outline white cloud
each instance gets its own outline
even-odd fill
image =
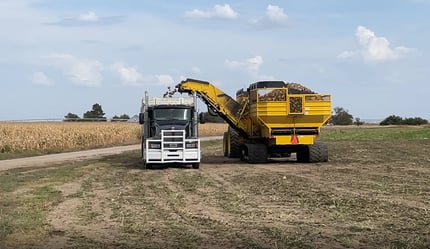
[[[78,20],[86,22],[94,22],[99,20],[99,18],[96,14],[95,12],[89,11],[91,12],[81,14],[79,15]]]
[[[264,17],[257,19],[252,20],[250,21],[251,25],[257,28],[273,28],[286,26],[288,23],[288,17],[287,15],[281,7],[274,5],[268,5],[266,9],[266,12]]]
[[[229,60],[225,60],[225,64],[228,68],[232,70],[236,70],[245,72],[253,78],[259,80],[274,80],[274,76],[264,75],[260,73],[260,69],[263,64],[263,60],[262,56],[257,55],[257,56],[249,58],[245,60],[241,61]]]
[[[124,20],[124,16],[102,16],[102,17],[98,15],[93,11],[88,11],[90,12],[82,13],[76,16],[70,17],[61,18],[60,20],[46,23],[46,24],[51,25],[63,26],[68,27],[82,26],[95,25],[110,25],[119,23],[123,21]]]
[[[357,55],[358,53],[358,51],[346,51],[342,52],[342,53],[338,55],[338,58],[344,59],[353,57]]]
[[[400,46],[392,48],[388,39],[384,37],[377,37],[373,31],[363,26],[358,26],[355,34],[361,49],[354,51],[345,51],[339,54],[337,58],[345,59],[359,56],[368,61],[382,62],[386,61],[399,59],[403,55],[415,50],[413,49]]]
[[[192,18],[210,18],[229,19],[233,19],[237,18],[239,14],[229,5],[227,4],[223,4],[225,5],[215,5],[212,9],[204,11],[197,9],[192,10],[185,13],[185,17]]]
[[[172,76],[168,75],[164,75],[164,74],[162,75],[158,75],[154,77],[157,79],[157,84],[162,85],[169,86],[174,84],[175,82]]]
[[[96,60],[85,59],[81,59],[69,54],[52,54],[47,57],[52,61],[54,66],[62,70],[62,71],[74,84],[92,87],[96,87],[101,86],[103,77],[102,78],[103,64]]]
[[[288,17],[284,12],[284,10],[278,6],[270,5],[269,4],[266,11],[266,15],[272,22],[282,24],[286,24]]]
[[[123,63],[118,62],[113,64],[111,68],[121,80],[123,85],[130,86],[147,86],[152,84],[159,85],[164,85],[168,86],[174,84],[174,80],[172,76],[166,74],[154,75],[144,75],[140,73],[136,67],[130,66]]]
[[[261,56],[257,55],[257,56],[247,59],[243,61],[225,60],[225,65],[226,63],[227,67],[233,70],[243,70],[248,72],[252,74],[257,74],[260,68],[263,63],[263,59]]]
[[[53,85],[53,83],[51,79],[43,72],[37,72],[33,73],[33,74],[31,78],[33,83],[33,84],[38,85],[45,86],[49,86]]]
[[[120,78],[121,79],[123,84],[126,85],[133,85],[138,86],[142,84],[143,84],[143,75],[140,73],[138,71],[135,67],[129,66],[127,66],[121,63],[115,63],[112,67],[112,68],[117,74]]]

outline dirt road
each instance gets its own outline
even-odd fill
[[[141,149],[139,143],[138,145],[120,146],[108,148],[97,149],[81,151],[65,153],[53,154],[41,156],[22,158],[19,159],[3,160],[0,161],[0,171],[2,171],[16,168],[31,167],[48,165],[55,164],[68,161],[77,161],[87,159],[101,158],[103,156],[119,154],[128,151]],[[201,138],[201,141],[207,141],[211,140],[222,139],[222,137],[218,136],[213,136],[211,137],[205,137]]]

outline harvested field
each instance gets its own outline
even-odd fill
[[[19,169],[0,172],[0,248],[394,248],[430,248],[430,149],[429,128],[402,128],[374,129],[354,128],[342,129],[334,127],[326,131],[324,139],[329,144],[330,158],[329,163],[313,164],[299,164],[291,160],[271,162],[259,165],[249,165],[236,160],[222,157],[221,141],[204,142],[204,159],[200,170],[172,167],[164,169],[142,170],[138,151],[108,157],[98,160],[35,169]]]
[[[56,123],[52,122],[28,123],[10,123],[0,122],[0,159],[4,159],[29,155],[36,155],[88,149],[139,143],[141,135],[141,126],[135,123],[109,122],[60,122]],[[221,135],[227,128],[226,124],[200,124],[200,136],[212,136]]]

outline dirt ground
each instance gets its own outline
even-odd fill
[[[250,165],[237,160],[221,157],[221,142],[208,142],[204,150],[204,159],[199,170],[175,166],[150,170],[142,169],[138,150],[91,161],[61,165],[63,171],[69,170],[60,174],[58,165],[51,168],[30,168],[0,172],[0,178],[6,175],[26,178],[26,182],[2,191],[1,210],[7,210],[6,200],[17,198],[23,203],[34,197],[34,189],[51,187],[56,197],[40,203],[40,229],[16,229],[0,237],[0,248],[394,248],[430,248],[430,140],[399,141],[329,141],[330,162],[317,164],[302,164],[294,162],[294,158],[287,160],[274,160],[266,164]],[[28,180],[29,175],[39,175]]]

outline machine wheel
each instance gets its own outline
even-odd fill
[[[312,145],[309,146],[309,161],[310,163],[321,162],[327,162],[328,160],[328,149],[326,144],[321,142],[317,142]]]
[[[199,169],[200,165],[200,163],[193,163],[192,166],[193,169]]]
[[[223,137],[223,153],[224,157],[227,157],[228,155],[228,132],[224,132]]]
[[[153,165],[148,163],[144,163],[144,169],[152,169],[153,167]]]
[[[241,156],[241,146],[239,142],[239,133],[235,130],[229,126],[228,131],[229,136],[227,137],[229,138],[228,141],[227,146],[228,144],[228,157],[233,158],[240,158]]]
[[[306,146],[301,149],[297,152],[297,161],[303,163],[308,163],[327,162],[328,160],[328,149],[326,144],[321,142],[315,142],[314,144]]]
[[[309,161],[309,146],[304,146],[301,148],[296,152],[297,162],[302,163],[308,163]]]
[[[246,144],[242,150],[242,154],[245,160],[249,163],[254,164],[259,163],[263,163],[267,162],[268,156],[268,149],[266,145],[264,144]]]

